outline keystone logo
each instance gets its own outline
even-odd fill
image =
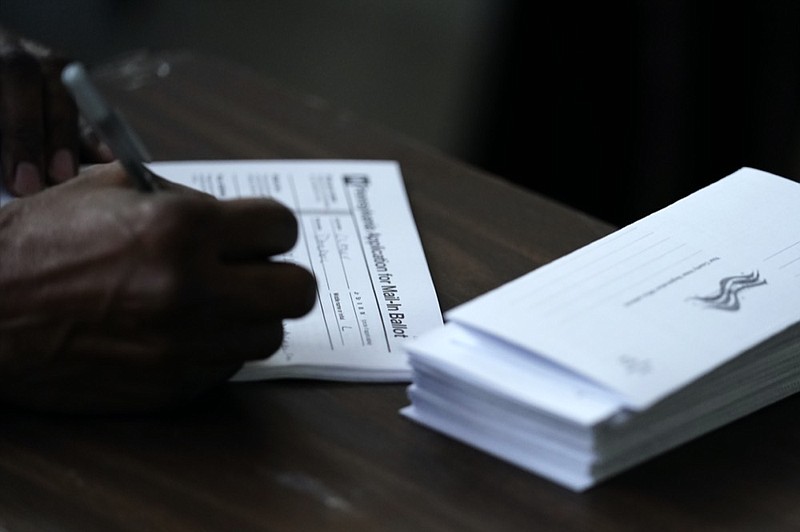
[[[741,305],[739,297],[739,293],[746,289],[767,284],[766,279],[762,279],[758,271],[755,271],[749,274],[726,277],[719,281],[719,290],[712,294],[705,296],[697,296],[689,298],[700,302],[708,307],[720,310],[733,311],[738,311]]]

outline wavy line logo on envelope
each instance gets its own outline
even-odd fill
[[[706,296],[697,296],[689,298],[700,302],[708,307],[728,311],[739,311],[741,304],[739,294],[743,290],[759,286],[766,285],[767,281],[761,277],[758,270],[747,274],[725,277],[719,281],[719,288],[717,292]]]

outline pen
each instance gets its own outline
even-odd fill
[[[143,163],[151,160],[142,142],[133,130],[125,121],[105,100],[91,81],[87,72],[81,63],[73,62],[64,67],[61,75],[62,81],[74,98],[81,113],[96,133],[109,147],[114,155],[120,162],[130,177],[135,180],[137,186],[144,191],[153,191],[157,189],[155,176]]]

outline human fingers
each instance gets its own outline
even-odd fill
[[[313,275],[306,269],[298,265],[285,262],[264,261],[264,263],[222,264],[214,275],[218,280],[211,292],[212,308],[217,312],[241,320],[276,320],[301,317],[313,309],[317,296],[317,286]]]
[[[99,187],[125,187],[130,184],[130,180],[124,168],[119,161],[104,163],[99,163],[87,165],[80,170],[79,176],[83,178],[79,183],[70,183],[70,186],[81,186],[86,188],[95,189]]]
[[[85,186],[95,187],[100,183],[104,183],[111,186],[132,186],[132,181],[126,171],[119,161],[115,160],[109,162],[100,162],[87,165],[81,169],[80,174],[82,176],[90,178],[91,182],[87,182]],[[199,199],[218,201],[212,196],[204,192],[176,183],[170,181],[158,175],[154,174],[157,187],[160,192],[173,193],[180,195],[193,196]],[[163,199],[163,195],[153,197],[156,199]]]
[[[37,60],[23,49],[18,42],[0,37],[0,156],[5,185],[14,195],[25,196],[40,191],[44,186],[43,172],[44,162],[44,113],[42,96],[44,80]]]
[[[236,261],[266,258],[289,251],[297,241],[298,230],[296,218],[290,210],[280,203],[271,199],[242,199],[220,202],[219,237],[219,255],[223,260]]]
[[[23,40],[22,45],[32,54],[39,54],[43,83],[43,96],[45,148],[45,162],[48,183],[55,184],[63,182],[75,176],[80,152],[80,142],[77,106],[61,81],[61,72],[68,62],[66,58],[49,51],[30,41]]]
[[[79,159],[89,164],[96,163],[105,163],[112,162],[115,158],[113,153],[108,145],[99,138],[91,125],[83,116],[78,116],[79,145]]]
[[[166,320],[155,330],[160,330],[162,334],[152,346],[152,353],[161,353],[161,358],[170,357],[188,372],[190,367],[218,367],[234,364],[241,366],[244,362],[268,358],[282,345],[284,333],[283,325],[280,320],[270,320],[263,317],[246,320],[235,318],[231,315],[221,316],[217,314],[199,318],[193,315],[177,320]]]

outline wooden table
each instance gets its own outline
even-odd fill
[[[37,416],[0,409],[0,530],[110,531],[179,530],[503,531],[512,530],[597,531],[642,530],[800,530],[800,399],[791,398],[635,468],[583,494],[578,495],[406,420],[397,411],[408,403],[404,385],[285,381],[232,384],[176,415],[86,418]],[[95,71],[106,93],[141,132],[155,159],[300,158],[395,159],[400,163],[442,307],[448,309],[610,232],[610,226],[449,158],[428,147],[366,122],[317,98],[294,95],[240,67],[187,53],[139,54]]]

